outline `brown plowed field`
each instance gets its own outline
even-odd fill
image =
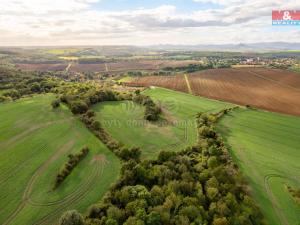
[[[39,71],[43,72],[48,71],[64,71],[68,65],[69,64],[16,64],[17,68],[28,71]]]
[[[300,74],[287,71],[258,68],[243,68],[241,69],[217,69],[207,70],[188,75],[188,80],[190,84],[193,94],[219,100],[223,100],[243,105],[248,105],[267,110],[295,115],[300,115]],[[162,77],[155,76],[151,77],[143,77],[135,80],[130,84],[149,86],[159,86],[180,91],[188,92],[187,86],[183,76],[170,77]]]
[[[129,86],[143,86],[147,87],[152,86],[157,86],[164,87],[170,89],[184,92],[188,92],[188,88],[186,84],[186,82],[184,76],[178,75],[176,76],[149,76],[137,78],[132,82],[128,83]]]
[[[106,63],[88,64],[84,64],[72,63],[72,65],[69,69],[69,71],[74,72],[102,72],[113,73],[142,70],[147,71],[156,71],[162,69],[166,67],[178,67],[187,66],[190,64],[198,64],[201,62],[194,60],[132,60],[130,61],[123,61]],[[17,67],[24,70],[37,71],[62,71],[67,68],[68,64],[17,64]]]
[[[199,61],[191,60],[137,60],[135,61],[122,61],[114,63],[107,63],[108,69],[110,71],[120,71],[141,70],[147,70],[152,71],[159,70],[166,67],[177,67],[186,66],[190,64],[197,64],[201,63]]]
[[[295,73],[293,72],[276,69],[272,69],[256,68],[255,70],[251,70],[252,73],[257,74],[267,79],[270,79],[270,81],[281,82],[279,83],[285,84],[288,86],[295,87],[296,89],[300,89],[300,76],[295,76]]]
[[[77,64],[73,63],[71,67],[69,69],[70,72],[104,72],[106,70],[105,65],[105,63],[93,64]]]

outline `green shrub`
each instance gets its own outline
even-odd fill
[[[53,107],[54,109],[59,107],[60,105],[60,100],[58,99],[54,99],[56,100],[53,100],[51,104],[52,105],[52,109]]]
[[[75,210],[70,210],[72,211],[68,211],[63,214],[59,221],[59,225],[83,225],[85,224],[82,216]]]
[[[88,109],[88,105],[85,102],[81,101],[75,101],[73,102],[72,102],[70,106],[71,106],[71,109],[72,113],[77,114],[81,114],[85,113]]]

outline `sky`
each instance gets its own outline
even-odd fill
[[[0,0],[0,46],[44,46],[67,45],[155,45],[163,44],[184,45],[209,44],[231,44],[263,42],[300,42],[300,26],[272,26],[271,15],[272,10],[300,10],[300,0],[144,0],[19,0]]]

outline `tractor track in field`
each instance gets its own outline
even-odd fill
[[[290,225],[286,217],[282,211],[281,207],[273,193],[269,184],[269,180],[272,178],[279,178],[287,180],[294,180],[288,177],[277,174],[269,174],[264,177],[264,186],[271,201],[273,207],[276,213],[279,218],[281,225]],[[300,217],[299,218],[300,220]]]
[[[272,205],[272,206],[276,213],[280,221],[280,224],[283,225],[289,225],[289,223],[287,219],[284,214],[283,214],[279,204],[276,199],[276,198],[273,193],[269,184],[269,181],[270,179],[275,177],[280,178],[285,178],[285,179],[287,178],[277,174],[269,174],[264,177],[264,184],[265,190],[266,190]]]
[[[30,196],[28,196],[27,201],[27,203],[33,206],[50,206],[55,205],[66,202],[67,200],[72,199],[79,194],[83,192],[84,194],[89,188],[89,184],[93,181],[95,177],[97,177],[99,170],[98,166],[99,162],[95,167],[95,168],[89,176],[87,176],[87,181],[79,185],[79,187],[75,189],[75,190],[71,192],[65,197],[61,199],[55,201],[51,201],[43,203],[38,202],[31,199]],[[104,164],[102,170],[103,170],[105,163],[102,164]],[[103,172],[104,171],[101,171],[101,176]],[[92,163],[94,163],[93,161]]]
[[[54,220],[54,216],[57,219],[60,215],[62,211],[67,209],[69,206],[78,201],[84,198],[85,196],[91,189],[90,187],[93,185],[94,181],[95,178],[100,177],[103,173],[106,162],[91,162],[96,164],[94,169],[92,173],[88,176],[88,181],[78,189],[76,193],[74,191],[71,195],[69,195],[67,200],[66,197],[64,201],[62,201],[58,202],[59,206],[59,207],[50,213],[34,223],[32,224],[35,225],[49,225]],[[42,205],[45,206],[50,206],[54,204],[45,204],[47,205]]]
[[[247,71],[257,77],[271,82],[278,85],[289,88],[296,91],[300,91],[300,89],[295,87],[288,84],[283,83],[279,81],[269,78],[266,77],[256,72],[252,71]]]
[[[17,141],[38,130],[52,125],[57,124],[63,123],[69,121],[74,120],[74,118],[70,118],[72,119],[65,119],[57,121],[53,121],[45,123],[41,125],[39,125],[33,126],[26,130],[5,141],[1,143],[0,144],[0,148],[4,150],[1,151],[0,149],[0,152],[2,152],[6,150],[5,148],[13,144]]]
[[[264,176],[263,180],[264,184],[264,188],[266,191],[275,214],[278,218],[280,222],[281,225],[290,225],[286,217],[282,211],[280,207],[280,205],[277,200],[273,193],[269,184],[269,180],[272,178],[276,177],[284,179],[291,179],[289,178],[281,175],[275,174],[269,174]],[[248,165],[251,172],[256,181],[259,181],[261,176],[260,176],[255,168],[256,167],[250,166],[253,164],[244,153],[244,149],[240,147],[236,147],[235,150],[237,153],[238,157]],[[229,129],[229,123],[231,122],[232,118],[230,118],[224,125],[225,129]],[[233,146],[239,146],[236,142]]]
[[[44,171],[47,167],[61,155],[70,150],[70,148],[74,145],[74,141],[69,141],[68,143],[64,145],[51,157],[38,167],[31,178],[27,184],[20,203],[16,210],[15,210],[11,213],[3,224],[4,225],[9,225],[10,223],[18,214],[25,206],[27,202],[28,196],[30,196],[33,186],[37,179]]]
[[[28,164],[37,153],[44,150],[47,146],[47,144],[43,144],[42,147],[39,148],[31,154],[30,155],[27,159],[20,164],[14,168],[10,169],[13,170],[13,171],[9,173],[4,173],[5,176],[0,178],[0,186],[6,182],[8,180],[14,176],[17,172]],[[63,135],[60,134],[55,137],[54,136],[54,140],[58,137],[64,137],[67,133],[67,132]],[[68,130],[68,131],[72,129],[71,125],[69,129]]]
[[[4,184],[8,180],[14,176],[18,171],[27,165],[27,163],[31,161],[34,156],[39,152],[43,150],[47,147],[47,144],[43,144],[41,148],[39,148],[31,154],[30,155],[27,159],[20,164],[14,168],[10,168],[10,172],[2,173],[0,177],[0,186]],[[59,133],[55,138],[54,136],[54,140],[58,137],[62,137],[61,133],[60,135]],[[64,120],[57,123],[68,121],[69,120]],[[68,131],[72,129],[73,126],[69,126],[71,127],[68,130]],[[62,136],[64,136],[69,132],[64,132],[66,133]],[[54,124],[56,124],[55,122]]]
[[[5,173],[1,174],[4,175],[0,180],[0,186],[1,186],[6,183],[9,179],[14,177],[14,175],[18,173],[22,168],[26,166],[39,151],[43,151],[47,146],[47,144],[43,144],[42,147],[39,148],[35,151],[24,161],[20,164],[14,168],[12,170],[10,173]]]
[[[22,201],[18,208],[14,211],[4,223],[3,225],[9,225],[10,222],[14,220],[19,213],[27,204],[30,205],[40,207],[49,207],[57,205],[58,207],[52,212],[34,223],[34,225],[43,224],[50,224],[49,220],[53,221],[53,218],[56,217],[57,218],[61,212],[67,208],[72,204],[82,199],[91,189],[91,187],[94,182],[94,180],[102,175],[104,170],[105,165],[108,163],[106,160],[101,161],[97,160],[93,160],[90,164],[94,164],[94,168],[92,172],[87,176],[87,180],[72,192],[62,199],[41,203],[35,201],[31,199],[30,195],[32,191],[34,184],[40,175],[47,167],[52,162],[63,152],[61,151],[54,155],[44,164],[37,169],[35,174],[32,177],[28,184],[24,193],[23,194]],[[67,145],[71,145],[72,141],[64,145],[61,149],[64,149]],[[64,150],[64,152],[68,150]]]

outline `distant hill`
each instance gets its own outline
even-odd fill
[[[149,48],[151,48],[159,50],[180,50],[201,51],[243,51],[241,52],[250,51],[278,51],[295,50],[299,50],[300,52],[300,43],[275,42],[260,42],[256,43],[247,43],[231,44],[209,45],[163,45],[149,46]]]

